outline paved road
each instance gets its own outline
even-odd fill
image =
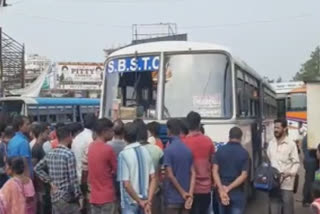
[[[268,197],[265,193],[261,192],[260,192],[256,194],[256,198],[249,202],[247,210],[244,214],[268,214]],[[299,171],[300,176],[299,189],[298,193],[295,196],[295,214],[309,214],[311,213],[309,208],[303,208],[302,205],[302,189],[304,182],[304,171],[301,166],[300,169],[300,173]]]
[[[268,199],[267,195],[263,193],[258,193],[256,199],[252,201],[249,203],[247,211],[246,210],[245,214],[268,214]],[[310,213],[310,209],[308,208],[303,208],[301,203],[302,199],[301,195],[296,194],[295,208],[295,214],[308,214]]]

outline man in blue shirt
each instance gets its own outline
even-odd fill
[[[33,174],[33,173],[31,157],[31,153],[29,143],[28,135],[30,131],[31,124],[29,119],[27,117],[23,116],[18,116],[14,118],[13,122],[13,126],[16,132],[15,136],[9,141],[8,148],[8,157],[16,157],[18,156],[23,157],[26,159],[28,166],[26,169],[29,169],[29,173],[26,171],[25,173],[30,175],[31,178]]]
[[[242,132],[240,128],[235,127],[230,130],[229,135],[229,142],[218,150],[214,158],[213,176],[218,188],[220,196],[221,201],[219,206],[220,214],[243,214],[245,209],[246,201],[244,190],[244,184],[248,176],[249,166],[249,156],[247,151],[243,148],[241,144]]]
[[[193,193],[195,182],[195,172],[193,166],[193,159],[191,150],[182,142],[179,136],[181,131],[180,130],[180,121],[177,119],[172,119],[167,122],[168,131],[168,135],[170,138],[170,144],[164,151],[164,165],[166,169],[166,173],[167,177],[165,181],[165,185],[164,190],[166,202],[166,214],[187,214],[191,208]]]

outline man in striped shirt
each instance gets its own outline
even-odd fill
[[[153,163],[151,158],[148,152],[141,144],[137,142],[137,134],[138,130],[136,124],[132,123],[125,124],[124,133],[124,139],[129,145],[126,146],[122,152],[120,152],[118,159],[118,181],[120,182],[121,202],[122,213],[129,214],[137,214],[143,211],[147,214],[151,213],[151,209],[150,205],[157,185]]]

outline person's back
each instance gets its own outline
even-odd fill
[[[163,156],[163,152],[159,146],[150,144],[147,144],[143,145],[146,150],[148,150],[149,153],[153,163],[154,169],[157,171],[159,168],[160,161]]]
[[[88,181],[90,185],[92,192],[97,190],[100,187],[104,187],[100,189],[108,197],[109,194],[112,199],[111,201],[114,201],[114,186],[112,185],[113,177],[115,174],[116,159],[115,155],[110,146],[98,141],[94,141],[89,147],[88,154]],[[102,178],[104,179],[97,179]]]
[[[123,151],[119,155],[119,167],[125,165],[129,171],[126,172],[122,171],[120,167],[118,175],[119,176],[126,174],[127,172],[134,187],[137,192],[140,192],[140,188],[143,190],[139,195],[146,197],[148,193],[149,173],[147,172],[154,172],[153,162],[150,155],[146,148],[145,148],[139,143],[134,143],[125,147]],[[126,192],[120,196],[125,198]],[[141,187],[139,187],[139,182],[141,182]]]
[[[191,151],[193,156],[193,162],[196,175],[196,179],[194,193],[194,201],[192,207],[192,214],[200,214],[205,213],[208,209],[210,205],[211,198],[212,176],[211,170],[212,168],[212,158],[214,154],[215,150],[212,142],[210,138],[202,134],[200,130],[201,122],[201,117],[199,113],[194,112],[190,112],[187,116],[187,120],[188,124],[189,132],[188,136],[184,140],[184,141]]]
[[[90,186],[91,191],[90,195],[91,213],[109,213],[115,209],[115,205],[116,198],[114,181],[113,178],[115,177],[117,165],[116,161],[116,157],[113,151],[111,146],[107,145],[106,142],[113,138],[113,123],[109,120],[105,118],[97,120],[94,130],[96,134],[96,138],[94,142],[90,144],[88,152],[88,179]]]
[[[55,129],[55,130],[50,133],[50,142],[47,143],[47,141],[44,145],[44,149],[46,153],[50,152],[53,149],[57,148],[59,144],[59,142],[57,138],[57,134],[56,133],[57,129],[64,127],[65,125],[64,123],[60,123],[60,122],[56,124]]]
[[[170,142],[170,146],[167,147],[164,151],[164,166],[170,166],[177,180],[184,190],[188,193],[190,186],[191,173],[191,169],[193,162],[192,153],[190,149],[177,137],[172,137]],[[167,203],[174,204],[184,203],[184,199],[182,197],[175,188],[171,182],[166,181],[165,184],[166,193],[166,197]]]
[[[240,214],[244,213],[246,202],[246,198],[244,192],[244,184],[248,176],[249,168],[249,156],[247,151],[241,146],[242,133],[241,128],[235,127],[230,130],[229,135],[229,142],[225,145],[220,148],[215,155],[213,163],[214,163],[213,172],[215,181],[217,185],[220,194],[221,200],[219,205],[221,214],[239,213]]]
[[[125,127],[124,135],[125,139],[128,144],[124,149],[119,155],[118,160],[118,166],[117,179],[120,183],[121,203],[122,213],[137,213],[141,210],[150,210],[151,208],[147,202],[151,203],[156,186],[153,163],[148,151],[141,144],[137,142],[137,131],[138,133],[137,125],[133,123],[128,123]],[[151,193],[149,190],[150,187]]]
[[[5,167],[6,169],[7,151],[7,147],[8,143],[13,137],[15,135],[14,130],[12,126],[9,126],[4,129],[4,132],[1,139],[0,148],[0,188],[3,186],[8,179],[9,178],[6,172]]]
[[[240,143],[236,142],[228,142],[228,143],[220,148],[215,155],[216,158],[221,164],[219,172],[221,179],[223,185],[228,185],[234,181],[241,173],[243,169],[243,166],[248,167],[249,162],[248,161],[248,152],[244,149]],[[241,190],[242,186],[241,186],[236,190]],[[232,190],[235,191],[236,189]]]
[[[114,139],[110,141],[107,144],[111,146],[113,150],[116,155],[116,157],[118,157],[119,153],[124,149],[127,144],[124,140],[118,139]]]
[[[154,122],[149,123],[147,126],[148,130],[151,135],[148,140],[149,143],[157,146],[162,150],[164,149],[164,146],[160,138],[159,137],[160,127],[161,127],[159,123],[154,121]]]
[[[84,154],[86,149],[93,140],[92,135],[92,131],[88,129],[85,128],[81,133],[77,135],[75,139],[73,141],[71,148],[75,155],[77,163],[77,174],[79,179],[80,179],[82,170],[82,158]]]
[[[80,183],[81,180],[82,174],[82,164],[83,156],[87,154],[84,153],[87,151],[88,147],[93,141],[93,135],[92,128],[93,128],[96,121],[96,117],[93,115],[87,115],[84,119],[84,127],[85,127],[83,131],[75,137],[71,146],[72,150],[74,153],[76,158],[77,166],[77,175]]]
[[[193,155],[195,169],[196,171],[196,182],[195,193],[201,193],[210,191],[212,179],[211,178],[211,164],[210,162],[212,157],[214,153],[214,147],[212,142],[210,138],[206,136],[199,132],[197,133],[190,134],[183,140],[190,149]]]
[[[119,154],[123,149],[124,149],[127,144],[124,140],[123,137],[124,127],[124,123],[119,119],[114,121],[114,128],[113,126],[114,134],[114,138],[110,141],[107,144],[111,146],[116,155],[117,158]]]

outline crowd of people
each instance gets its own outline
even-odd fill
[[[84,119],[84,123],[58,124],[51,130],[50,124],[36,122],[32,123],[27,117],[19,116],[15,117],[12,123],[8,123],[1,127],[2,139],[0,146],[0,213],[7,214],[75,214],[79,213],[98,214],[106,213],[115,214],[162,214],[207,214],[213,212],[217,214],[244,214],[246,205],[245,187],[250,171],[250,160],[248,152],[244,149],[241,143],[243,133],[239,127],[233,127],[229,132],[229,142],[217,150],[211,139],[205,135],[201,122],[201,116],[195,112],[190,112],[184,119],[169,119],[166,124],[167,142],[163,142],[159,136],[161,126],[158,122],[145,123],[141,118],[125,124],[122,120],[111,121],[105,118],[98,119],[93,115],[87,115]],[[275,120],[275,139],[269,143],[267,151],[272,166],[278,169],[283,179],[279,190],[270,193],[269,214],[294,214],[293,192],[295,178],[300,164],[297,148],[287,135],[287,124],[285,120]]]

